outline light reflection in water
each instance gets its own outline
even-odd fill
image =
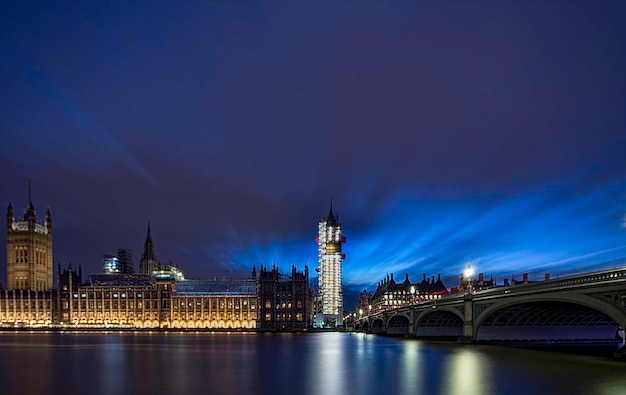
[[[423,367],[421,363],[420,352],[419,348],[420,342],[416,341],[405,341],[403,344],[403,351],[400,368],[401,376],[399,394],[409,394],[414,395],[421,388],[422,380],[424,373]]]
[[[549,393],[622,395],[626,386],[625,363],[600,358],[499,347],[389,338],[380,336],[342,333],[272,334],[195,334],[191,333],[119,334],[37,334],[0,332],[0,393],[15,395],[44,393],[57,395],[193,394],[197,393],[278,395],[295,393],[307,395],[360,394],[452,394],[472,395]]]
[[[338,333],[324,333],[317,336],[316,349],[314,353],[313,374],[311,375],[314,379],[309,388],[317,388],[310,393],[326,394],[330,395],[335,394],[347,394],[344,366],[344,358],[349,357],[344,352],[343,346],[345,342],[345,338],[344,334]]]
[[[485,395],[493,393],[491,371],[491,362],[483,355],[478,351],[467,346],[448,357],[443,376],[445,378],[444,393],[452,395]]]

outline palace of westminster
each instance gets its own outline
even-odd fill
[[[84,281],[81,267],[74,269],[71,264],[63,269],[58,265],[56,271],[57,289],[53,289],[53,232],[51,212],[48,208],[44,223],[38,223],[34,206],[29,196],[29,205],[21,221],[15,219],[13,207],[10,202],[7,211],[7,282],[5,290],[0,284],[0,328],[83,329],[173,329],[218,330],[301,331],[311,327],[313,318],[313,289],[309,287],[308,266],[302,272],[292,266],[291,276],[282,275],[276,266],[270,269],[262,266],[257,271],[255,266],[249,278],[204,280],[186,280],[179,268],[160,264],[156,258],[149,225],[140,266],[140,273],[134,273],[131,251],[119,248],[117,256],[103,256],[103,273],[91,274]]]
[[[91,274],[84,280],[81,267],[56,268],[57,289],[53,289],[53,230],[51,213],[48,208],[43,222],[38,222],[29,191],[29,204],[21,220],[16,220],[12,203],[8,204],[7,215],[6,267],[7,279],[6,289],[0,283],[0,329],[42,329],[213,330],[272,331],[304,331],[314,327],[337,327],[343,325],[343,300],[341,286],[342,261],[345,257],[341,247],[345,241],[338,216],[333,215],[332,202],[329,213],[319,222],[318,251],[318,296],[310,285],[308,266],[299,272],[293,264],[290,276],[281,274],[275,264],[272,268],[254,266],[249,278],[189,280],[177,267],[161,264],[156,258],[149,224],[138,274],[134,272],[131,250],[119,249],[116,256],[104,255],[102,273]],[[409,296],[432,297],[447,290],[440,281],[411,284],[406,276],[405,283],[381,282],[373,295],[363,292],[358,305],[379,309],[409,302]]]

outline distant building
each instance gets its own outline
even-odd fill
[[[356,314],[360,317],[364,315],[367,315],[372,308],[372,302],[373,294],[364,289],[359,296],[359,299],[356,306]]]
[[[112,274],[121,273],[121,266],[119,261],[117,257],[112,255],[103,255],[102,262],[102,271],[103,273]]]
[[[422,281],[417,283],[411,283],[407,273],[404,281],[400,283],[396,283],[392,274],[378,283],[378,287],[374,293],[368,306],[368,310],[373,312],[389,309],[412,303],[418,303],[423,301],[440,299],[443,296],[450,293],[443,283],[439,274],[436,282],[433,275],[432,280],[428,280],[425,273]],[[369,309],[369,305],[371,305],[372,309]]]
[[[185,277],[183,271],[179,267],[170,263],[168,264],[159,264],[160,269],[152,272],[153,276],[158,279],[171,279],[177,281],[184,281]]]
[[[10,202],[7,209],[7,262],[6,266],[7,272],[7,290],[47,291],[53,288],[52,224],[50,210],[48,209],[43,223],[37,222],[36,213],[30,195],[30,180],[29,183],[29,204],[21,222],[14,219],[14,210]]]
[[[317,312],[316,319],[316,327],[337,327],[342,325],[343,313],[342,268],[342,263],[346,256],[342,252],[342,245],[345,241],[342,231],[338,216],[334,215],[331,201],[330,209],[328,214],[318,225],[318,235],[317,239],[318,249],[318,269],[319,273],[318,282],[318,292],[321,303],[321,310]]]
[[[283,276],[275,265],[269,272],[265,267],[261,266],[259,272],[255,274],[258,282],[258,290],[261,309],[259,331],[305,331],[313,326],[313,293],[309,286],[308,268],[306,265],[303,272],[298,272],[293,264],[291,277]]]
[[[126,274],[134,274],[134,269],[133,254],[132,250],[123,248],[118,248],[117,253],[117,258],[121,269],[121,273]]]
[[[154,247],[151,235],[150,223],[148,223],[147,236],[144,245],[144,251],[141,258],[140,265],[140,274],[151,274],[155,271],[160,271],[160,266],[154,252]]]
[[[133,274],[134,270],[132,258],[132,251],[128,249],[118,248],[117,252],[117,256],[111,255],[103,255],[102,266],[102,272],[110,274]]]

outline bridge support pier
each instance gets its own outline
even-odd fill
[[[464,315],[463,332],[463,336],[457,340],[462,343],[471,343],[475,342],[474,330],[473,317],[473,296],[470,291],[464,295]]]
[[[417,314],[415,310],[415,307],[411,307],[409,311],[409,320],[407,337],[415,337],[417,328],[416,329]]]

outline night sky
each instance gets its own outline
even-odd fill
[[[241,2],[144,2],[76,6],[7,2],[0,7],[0,205],[5,211],[10,199],[19,218],[28,205],[28,178],[32,178],[32,198],[40,220],[50,206],[54,229],[54,262],[83,266],[83,272],[100,272],[102,255],[123,247],[132,249],[137,270],[149,220],[158,259],[178,264],[189,277],[248,276],[253,264],[277,264],[285,272],[308,263],[315,281],[317,223],[328,211],[330,198],[346,234],[344,276],[347,310],[354,308],[356,291],[373,288],[388,273],[416,280],[441,273],[448,288],[458,284],[458,276],[467,264],[500,280],[530,272],[530,280],[622,265],[626,262],[626,9],[624,2],[366,2]],[[6,232],[0,234],[0,255],[4,258]],[[2,258],[0,281],[6,283],[6,269]]]

